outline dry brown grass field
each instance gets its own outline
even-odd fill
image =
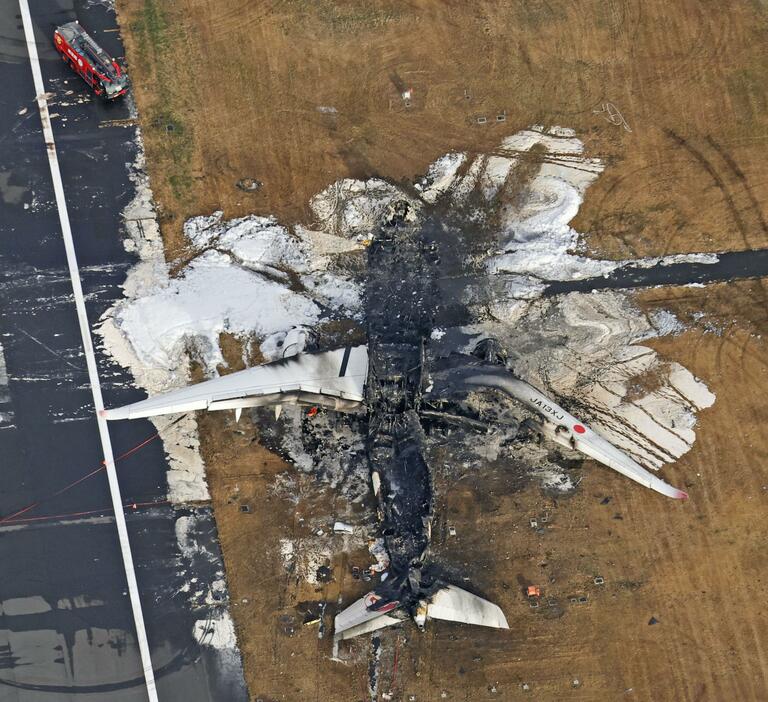
[[[436,157],[452,149],[488,152],[505,136],[532,124],[571,126],[607,167],[586,198],[574,225],[602,257],[622,257],[767,247],[768,235],[764,204],[768,195],[768,6],[761,0],[477,0],[391,0],[118,0],[117,5],[169,259],[183,258],[182,222],[189,216],[223,208],[227,217],[254,212],[307,223],[311,195],[341,177],[382,176],[396,181],[411,180]],[[677,700],[689,702],[768,699],[768,579],[764,514],[768,500],[766,293],[763,279],[698,288],[653,289],[637,294],[642,307],[672,309],[690,330],[652,343],[662,356],[677,360],[706,381],[718,401],[701,415],[694,449],[664,473],[672,483],[687,487],[691,500],[674,504],[590,463],[584,468],[589,478],[574,498],[556,503],[532,486],[522,492],[505,491],[505,475],[491,472],[438,490],[438,512],[455,524],[458,536],[448,541],[437,534],[435,549],[457,563],[470,562],[473,583],[508,614],[509,633],[434,625],[422,636],[411,626],[384,639],[381,689],[392,689],[395,700]],[[231,417],[201,417],[204,449],[248,683],[254,700],[366,700],[367,661],[346,665],[329,662],[330,642],[308,626],[286,636],[284,616],[306,599],[349,600],[362,586],[346,576],[349,556],[340,556],[334,572],[343,574],[317,592],[295,584],[279,565],[278,539],[303,535],[294,505],[276,497],[270,488],[277,474],[292,469],[246,436],[232,433]],[[528,608],[518,583],[542,580],[564,603],[573,594],[589,595],[584,605],[566,605],[554,615]],[[302,510],[332,514],[335,495],[299,477]],[[543,535],[529,529],[529,518],[546,510],[553,516]],[[241,177],[264,183],[255,194],[235,188]],[[232,498],[234,484],[253,510],[243,515]],[[412,88],[412,103],[406,107],[399,93]]]

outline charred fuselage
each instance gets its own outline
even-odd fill
[[[425,342],[432,330],[437,301],[437,292],[434,281],[437,258],[434,246],[402,216],[405,204],[383,226],[369,249],[365,304],[369,342],[369,375],[366,398],[369,411],[368,453],[375,484],[380,481],[379,500],[383,535],[390,558],[391,579],[386,586],[388,598],[408,599],[409,592],[415,597],[422,586],[422,561],[429,543],[433,508],[432,478],[424,456],[424,435],[418,412],[425,380]]]

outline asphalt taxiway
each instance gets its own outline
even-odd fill
[[[19,8],[13,0],[0,7],[0,261],[0,563],[0,701],[99,700],[114,702],[145,700],[147,696],[106,474],[100,468],[103,458],[84,355]],[[189,590],[201,592],[222,573],[214,520],[208,508],[184,509],[167,504],[166,461],[160,442],[155,439],[116,464],[122,494],[159,700],[247,700],[238,656],[197,640],[194,625],[219,617],[226,602],[220,596],[192,598]],[[90,327],[122,293],[120,286],[133,260],[121,245],[121,211],[134,195],[127,167],[136,157],[136,130],[125,100],[108,105],[89,93],[84,83],[60,62],[51,42],[54,26],[77,18],[114,57],[123,55],[114,15],[107,2],[36,0],[30,8],[76,251]],[[96,358],[106,404],[117,405],[140,398],[128,375],[97,349]],[[155,434],[153,425],[143,421],[110,426],[115,455],[122,455]],[[194,516],[193,551],[179,547],[175,526],[179,516]]]

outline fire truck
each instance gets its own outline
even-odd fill
[[[127,89],[127,78],[118,65],[87,33],[76,20],[57,27],[54,33],[54,43],[63,60],[91,87],[96,94],[111,100],[123,95]]]

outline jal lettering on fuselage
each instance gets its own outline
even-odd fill
[[[530,402],[534,405],[541,408],[544,411],[550,414],[559,420],[564,420],[564,415],[556,410],[557,409],[547,404],[541,400],[535,397],[531,397]]]

